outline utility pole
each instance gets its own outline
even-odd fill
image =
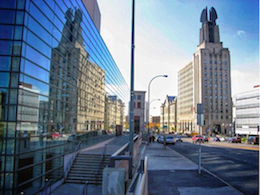
[[[204,124],[203,106],[203,104],[197,104],[197,125],[199,125],[199,135],[201,135],[201,131],[202,131],[201,129]],[[201,174],[201,146],[202,138],[203,137],[199,138],[199,148],[198,163],[198,173]]]
[[[133,164],[133,141],[134,123],[134,51],[135,47],[134,42],[134,33],[135,15],[134,17],[135,11],[135,0],[133,0],[132,3],[132,30],[131,47],[131,81],[130,98],[130,126],[129,143],[129,149],[130,155],[132,159],[129,163],[132,162]],[[129,177],[132,178],[132,173],[130,173]]]

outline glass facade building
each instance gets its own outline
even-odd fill
[[[81,0],[3,0],[0,4],[0,153],[0,171],[1,176],[0,181],[1,194],[17,194],[21,192],[28,194],[33,194],[43,188],[46,182],[51,179],[55,182],[64,177],[64,155],[73,151],[76,142],[68,142],[68,137],[74,135],[79,140],[85,140],[81,147],[85,146],[103,134],[106,128],[113,129],[117,125],[123,124],[125,102],[129,101],[129,89],[104,42],[92,21],[84,5]],[[106,122],[107,114],[108,103],[112,96],[117,98],[116,105],[117,111],[114,115],[113,121]],[[108,123],[113,125],[105,127]]]
[[[260,91],[259,89],[255,89],[253,90],[241,93],[236,95],[234,99],[235,99],[236,118],[235,122],[236,126],[235,132],[236,134],[245,135],[257,135],[259,134],[258,129],[259,124],[260,126],[260,99],[259,101],[260,95]]]

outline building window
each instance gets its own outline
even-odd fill
[[[139,100],[141,100],[141,95],[138,95],[137,98]]]
[[[221,65],[221,61],[219,61],[220,66]]]
[[[227,61],[224,61],[224,65],[227,65]]]
[[[207,72],[204,72],[204,75],[207,75]]]
[[[204,64],[208,63],[207,62],[207,60],[204,60]]]
[[[205,76],[204,80],[207,81],[207,78]]]
[[[141,102],[138,102],[137,108],[141,108]]]

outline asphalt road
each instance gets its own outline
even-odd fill
[[[202,152],[202,167],[208,170],[241,192],[247,195],[259,195],[259,152],[257,151],[230,148],[216,147],[217,146],[212,147],[206,144],[201,144]],[[199,145],[186,142],[179,142],[174,145],[167,145],[171,148],[195,162],[198,163],[198,153]]]

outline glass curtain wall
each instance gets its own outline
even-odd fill
[[[0,156],[0,168],[0,184],[1,194],[15,194],[19,193],[32,194],[42,189],[47,181],[51,179],[55,182],[64,176],[63,169],[64,154],[70,153],[77,142],[73,142],[82,138],[90,140],[95,136],[104,134],[105,130],[114,131],[116,126],[124,124],[125,102],[129,101],[129,89],[102,38],[98,32],[81,0],[3,0],[0,4]]]

